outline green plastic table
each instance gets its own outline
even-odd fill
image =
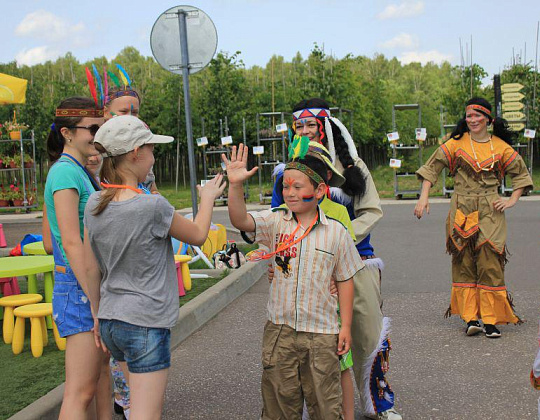
[[[45,252],[44,246],[42,241],[38,241],[40,242],[35,242],[25,245],[23,250],[25,254],[30,255],[47,255],[46,250]]]
[[[28,294],[37,294],[37,279],[36,274],[40,273],[44,273],[44,302],[52,303],[53,288],[54,284],[53,274],[54,270],[54,260],[53,256],[22,256],[18,257],[8,257],[0,258],[0,277],[9,277],[28,276]],[[52,321],[47,317],[47,326],[52,329]]]

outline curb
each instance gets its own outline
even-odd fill
[[[177,348],[181,343],[254,285],[266,270],[265,261],[254,263],[248,263],[239,269],[234,271],[216,284],[181,307],[177,324],[171,329],[171,351]],[[58,420],[64,389],[63,383],[52,390],[8,419],[9,420]]]

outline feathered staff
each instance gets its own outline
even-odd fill
[[[309,147],[309,138],[305,136],[301,136],[295,135],[292,144],[289,145],[289,152],[288,157],[292,160],[299,159],[303,159],[308,151]]]
[[[98,89],[100,100],[100,107],[101,109],[104,105],[104,91],[103,86],[100,75],[99,74],[95,65],[93,63],[92,65],[93,71],[96,81]]]
[[[88,82],[90,92],[93,98],[96,105],[96,108],[99,108],[98,100],[97,95],[96,89],[92,75],[88,67],[85,67],[85,70]]]
[[[125,70],[120,64],[116,64],[116,65],[120,71],[120,75],[121,77],[125,87],[129,86],[131,85],[131,81],[129,76],[127,72]]]

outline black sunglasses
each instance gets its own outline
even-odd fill
[[[96,124],[93,124],[89,126],[74,126],[68,127],[66,128],[75,129],[73,128],[85,129],[89,130],[90,133],[93,137],[96,134],[100,127],[100,126]]]

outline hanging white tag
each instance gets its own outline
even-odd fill
[[[233,143],[232,136],[228,136],[226,137],[222,137],[221,140],[222,145],[228,145]]]
[[[387,133],[387,137],[388,141],[395,141],[399,140],[399,134],[396,130],[396,132]]]
[[[276,130],[278,133],[282,133],[287,131],[287,124],[285,123],[280,124],[276,125]]]
[[[536,134],[536,130],[530,129],[525,129],[524,132],[524,136],[525,138],[529,138],[531,139],[535,138]]]
[[[426,128],[417,128],[415,129],[416,135],[416,140],[419,141],[425,141],[427,137],[427,133]]]
[[[201,147],[207,145],[208,145],[208,141],[207,137],[196,138],[197,146]]]
[[[401,160],[397,159],[390,159],[390,164],[388,165],[392,168],[401,168]]]
[[[253,146],[253,154],[256,155],[260,155],[264,154],[264,146]]]

